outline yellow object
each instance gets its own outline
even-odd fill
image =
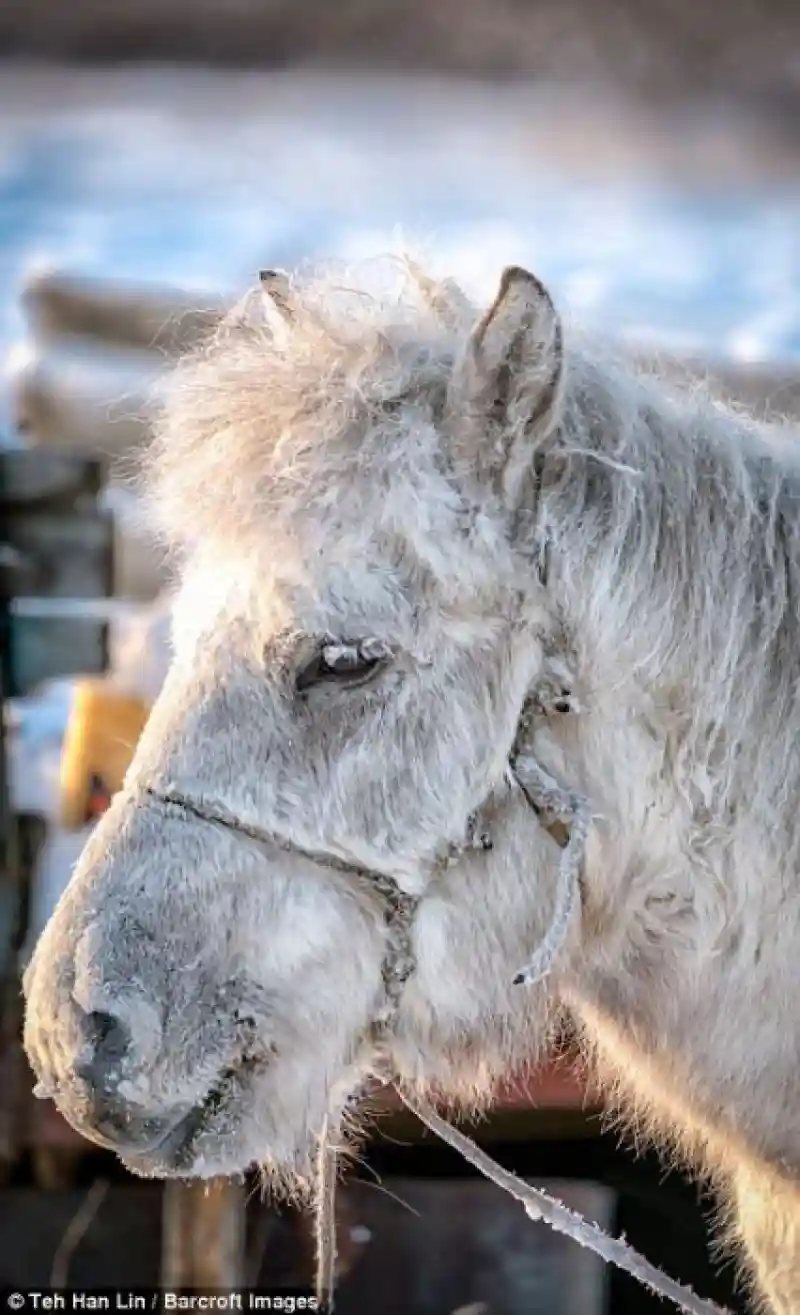
[[[60,765],[60,815],[62,825],[69,830],[80,829],[102,812],[109,798],[120,789],[140,735],[149,715],[149,706],[140,699],[120,693],[108,681],[86,679],[77,684],[63,743]]]

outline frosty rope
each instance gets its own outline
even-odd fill
[[[589,829],[590,813],[587,801],[577,793],[565,789],[529,754],[520,754],[510,760],[510,772],[545,828],[563,849],[559,865],[555,908],[550,926],[531,960],[514,976],[514,984],[531,985],[544,979],[551,971],[554,961],[564,945],[574,913],[580,902],[580,881],[586,841]]]
[[[692,1290],[669,1277],[639,1254],[621,1238],[614,1238],[542,1190],[531,1186],[497,1164],[468,1137],[439,1116],[429,1103],[417,1100],[398,1086],[396,1090],[403,1103],[433,1132],[463,1156],[474,1168],[520,1202],[531,1220],[545,1223],[629,1274],[657,1295],[672,1302],[687,1315],[732,1315],[729,1310],[694,1294]]]

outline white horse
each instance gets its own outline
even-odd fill
[[[206,346],[179,366],[151,459],[151,498],[181,568],[172,664],[122,791],[96,830],[28,968],[26,1045],[41,1086],[75,1126],[143,1174],[200,1176],[238,1171],[255,1161],[289,1185],[307,1177],[317,1133],[351,1120],[350,1096],[373,1071],[474,1105],[489,1100],[496,1079],[540,1056],[558,1019],[571,1016],[624,1109],[713,1175],[769,1310],[784,1315],[800,1311],[800,620],[800,448],[772,430],[565,340],[552,300],[534,276],[512,267],[480,319],[459,291],[410,269],[370,291],[367,276],[266,277]]]

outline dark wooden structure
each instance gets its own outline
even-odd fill
[[[47,679],[84,670],[103,671],[108,663],[105,623],[81,615],[73,600],[106,596],[111,591],[112,533],[109,518],[97,509],[96,500],[103,478],[98,460],[52,452],[0,451],[0,720],[0,1074],[0,1163],[13,1161],[22,1137],[23,1093],[27,1076],[18,1045],[21,1016],[18,957],[25,937],[30,888],[35,875],[36,857],[44,838],[45,819],[17,814],[13,806],[7,739],[7,700],[24,695]]]

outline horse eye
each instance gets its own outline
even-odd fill
[[[309,662],[298,672],[295,682],[296,691],[301,692],[321,683],[334,683],[341,686],[352,687],[365,683],[384,667],[391,655],[390,647],[376,638],[350,643],[325,643]]]

